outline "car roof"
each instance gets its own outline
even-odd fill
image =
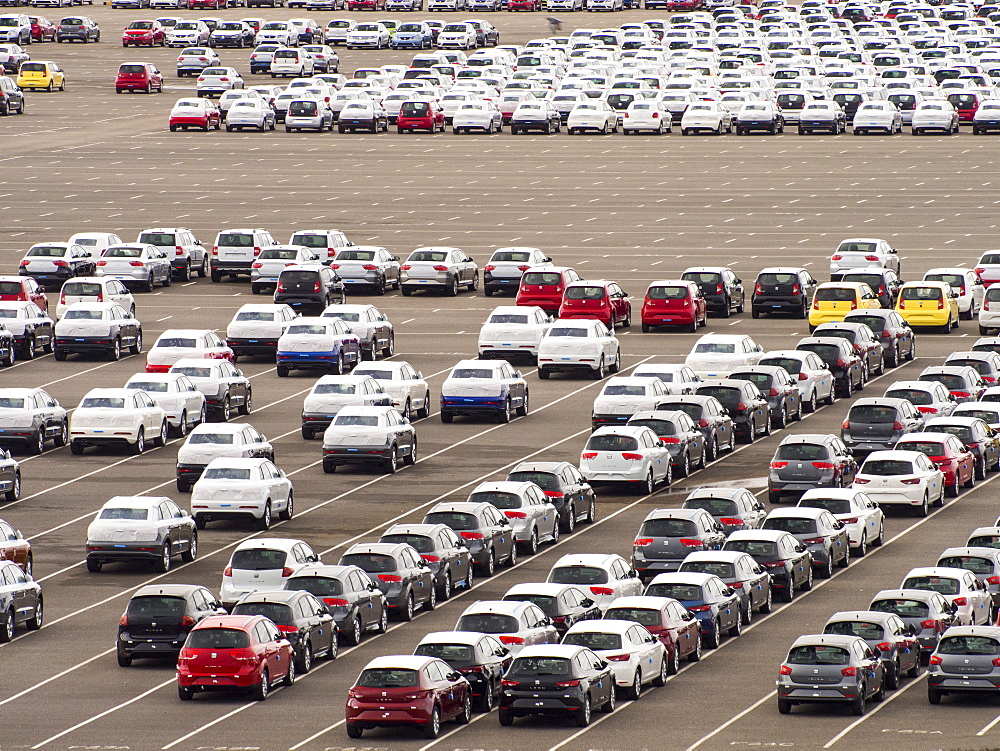
[[[214,468],[222,467],[245,468],[253,468],[270,461],[262,457],[216,457],[211,460],[207,466]]]
[[[667,572],[658,574],[650,581],[650,585],[654,584],[663,583],[690,584],[690,585],[703,586],[710,581],[718,578],[715,574],[711,574],[698,572],[681,572]]]
[[[170,498],[163,496],[115,496],[105,502],[101,508],[153,508],[166,501],[174,502]]]
[[[66,307],[67,312],[71,310],[108,310],[114,307],[121,307],[121,303],[110,301],[104,301],[102,302],[76,302]]]
[[[557,596],[568,589],[575,589],[586,595],[585,591],[577,585],[541,582],[530,582],[517,584],[513,586],[505,593],[504,597],[514,594],[538,594],[552,596]]]
[[[776,542],[790,533],[778,530],[754,529],[752,530],[737,530],[733,532],[727,537],[727,541],[738,540],[760,540]]]
[[[485,636],[495,636],[473,631],[459,631],[440,631],[428,633],[421,638],[419,645],[441,643],[461,644],[471,646],[475,646]]]
[[[428,514],[436,512],[447,511],[470,513],[477,513],[488,507],[495,510],[495,508],[492,504],[484,502],[479,502],[459,501],[449,502],[441,502],[433,506],[428,512]]]
[[[438,658],[415,655],[389,655],[378,657],[372,660],[365,665],[364,670],[373,669],[403,669],[419,671],[429,663],[434,662],[439,662]]]
[[[702,335],[697,341],[696,344],[704,342],[710,342],[733,343],[740,342],[750,337],[748,335],[730,334],[721,334],[711,333]]]
[[[828,645],[839,647],[845,649],[849,649],[858,642],[865,643],[860,637],[852,636],[818,634],[802,635],[795,639],[791,647]]]
[[[637,438],[650,428],[644,426],[630,425],[624,425],[607,426],[601,427],[594,431],[593,435],[622,435]]]
[[[752,558],[749,554],[741,551],[707,550],[701,550],[689,553],[685,558],[683,562],[713,562],[717,561],[729,563],[735,563],[740,559],[746,557]]]
[[[701,517],[708,513],[702,509],[664,508],[659,508],[653,510],[648,513],[644,520],[657,519],[692,519]]]
[[[296,545],[305,543],[299,539],[287,538],[256,538],[240,542],[235,549],[234,552],[242,550],[253,549],[273,549],[289,551]]]
[[[249,631],[253,624],[261,620],[268,620],[264,616],[258,615],[217,615],[215,616],[210,616],[193,626],[191,630],[198,630],[214,628],[225,628]]]
[[[910,433],[902,435],[897,441],[897,446],[903,443],[909,443],[926,441],[931,442],[945,442],[952,434],[944,432],[923,431],[918,433]]]
[[[223,361],[203,358],[181,358],[171,365],[171,368],[178,367],[219,367]]]
[[[192,429],[191,434],[199,433],[222,433],[235,434],[240,432],[247,427],[247,423],[202,423]]]
[[[886,391],[894,389],[931,390],[935,388],[934,384],[940,385],[940,382],[935,381],[903,380],[894,382],[887,387]]]
[[[122,397],[130,395],[135,392],[134,390],[117,387],[112,388],[95,388],[88,391],[83,398],[105,396],[111,396]]]
[[[167,329],[157,338],[185,336],[190,336],[199,337],[209,333],[214,333],[208,329]]]
[[[505,615],[515,615],[519,613],[527,607],[534,604],[526,601],[500,600],[480,600],[468,605],[461,615],[481,613],[493,613]]]
[[[303,590],[292,590],[268,589],[248,592],[241,597],[239,602],[280,602],[287,603],[298,598]]]
[[[814,507],[800,506],[791,506],[793,507],[777,508],[769,512],[767,518],[801,518],[806,517],[816,519],[825,514],[829,513],[826,509]]]
[[[195,591],[207,589],[203,585],[183,584],[158,584],[156,585],[148,585],[141,587],[133,594],[131,600],[138,597],[159,595],[166,596],[185,597]]]
[[[779,445],[823,443],[828,443],[832,441],[837,440],[837,436],[830,434],[808,433],[802,433],[791,435],[784,437]]]
[[[611,553],[593,553],[591,554],[566,554],[559,558],[553,566],[553,568],[564,566],[577,566],[581,565],[609,567],[615,560],[622,560],[619,555]]]
[[[382,534],[383,537],[390,534],[405,534],[430,536],[444,529],[451,529],[443,524],[401,523],[391,525]]]
[[[677,601],[673,598],[648,595],[633,595],[616,598],[609,607],[632,608],[662,610],[668,603]]]
[[[855,401],[851,406],[876,406],[893,407],[897,408],[901,407],[904,403],[910,401],[906,399],[893,397],[863,397]]]
[[[966,574],[970,573],[965,569],[953,567],[933,566],[926,566],[924,567],[917,567],[913,568],[903,577],[904,581],[912,577],[921,576],[935,576],[942,577],[963,578]]]
[[[534,483],[527,481],[490,481],[480,483],[471,492],[479,492],[492,491],[514,493],[522,495],[527,492],[532,487],[537,487]]]
[[[556,462],[522,462],[517,465],[510,471],[520,471],[557,472],[567,466],[574,466],[570,462],[562,461]]]
[[[538,644],[525,647],[519,653],[518,658],[541,657],[553,657],[567,659],[573,659],[582,651],[589,651],[587,648],[579,646],[562,644]]]
[[[930,590],[922,590],[906,588],[897,588],[882,590],[872,597],[872,602],[888,599],[910,599],[919,601],[930,602],[935,596],[944,597],[940,593]]]
[[[366,374],[360,375],[346,374],[344,375],[326,375],[322,376],[314,383],[313,388],[321,384],[360,384],[372,378],[372,376]]]
[[[767,273],[789,273],[798,274],[806,271],[806,269],[799,267],[782,267],[767,267],[762,269],[758,272],[758,276]]]
[[[859,610],[857,611],[844,611],[836,612],[828,618],[827,624],[836,622],[853,621],[861,621],[878,622],[884,625],[888,622],[890,618],[898,617],[891,613],[866,610]]]
[[[568,630],[571,633],[588,632],[613,633],[621,635],[625,635],[631,629],[642,625],[633,620],[607,619],[590,619],[574,623]]]
[[[960,546],[958,547],[951,547],[944,550],[939,556],[939,560],[947,556],[972,556],[972,555],[989,558],[996,559],[1000,558],[1000,549],[982,546]]]
[[[370,553],[373,554],[393,556],[398,556],[403,549],[412,549],[411,545],[404,543],[383,543],[376,542],[372,543],[357,543],[351,546],[343,555]]]
[[[982,636],[1000,640],[1000,627],[987,625],[979,626],[953,626],[949,627],[943,637]]]

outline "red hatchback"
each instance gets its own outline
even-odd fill
[[[135,46],[165,46],[166,30],[159,21],[151,20],[138,20],[130,23],[123,32],[122,47]]]
[[[162,93],[163,89],[163,79],[162,75],[155,66],[149,63],[136,62],[120,64],[115,83],[116,92],[121,93],[125,91],[142,91],[148,94],[153,92]]]
[[[947,97],[948,101],[955,107],[958,112],[960,123],[972,123],[982,100],[981,94],[974,92],[965,91],[949,94]]]
[[[345,717],[347,735],[353,739],[360,738],[364,730],[382,727],[411,726],[421,728],[426,738],[437,738],[442,722],[453,718],[457,724],[466,724],[470,721],[472,709],[472,695],[469,681],[441,659],[424,656],[405,655],[380,657],[369,662],[348,694]]]
[[[33,42],[38,42],[55,41],[56,37],[56,27],[52,22],[45,18],[40,16],[29,16],[29,20],[31,24],[31,34]]]
[[[647,332],[654,326],[683,326],[693,333],[698,326],[707,326],[707,304],[698,285],[693,282],[682,280],[662,280],[651,283],[646,293],[641,311],[642,332]]]
[[[895,450],[918,451],[925,454],[943,472],[946,493],[953,497],[959,494],[961,486],[972,488],[975,484],[975,472],[976,460],[972,452],[967,449],[957,437],[949,433],[929,432],[917,432],[904,435],[896,442]]]
[[[402,103],[396,123],[398,133],[403,133],[409,131],[424,130],[432,133],[445,130],[445,115],[442,107],[438,102],[415,100]]]
[[[44,290],[33,277],[7,276],[0,276],[0,301],[29,301],[35,303],[43,312],[47,312],[48,306],[48,300]]]
[[[596,319],[601,321],[612,331],[617,323],[628,328],[631,324],[631,301],[617,283],[603,280],[575,282],[566,287],[558,314],[559,319]]]
[[[294,650],[272,621],[262,616],[210,616],[199,623],[191,630],[180,652],[177,667],[178,693],[181,700],[191,700],[196,691],[246,689],[257,702],[266,699],[271,689],[280,682],[289,687],[295,680]]]
[[[557,312],[561,306],[565,289],[568,285],[581,279],[579,275],[574,269],[566,267],[545,267],[536,269],[530,268],[524,272],[521,278],[516,298],[516,306],[537,306],[543,309],[546,313],[553,314]]]

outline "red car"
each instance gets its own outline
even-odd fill
[[[210,8],[215,10],[228,8],[228,4],[227,0],[189,0],[188,7],[190,9],[208,9]]]
[[[652,326],[683,326],[693,333],[698,326],[707,326],[707,304],[697,283],[681,280],[665,280],[652,282],[646,292],[641,311],[642,332],[648,332]]]
[[[122,47],[135,46],[165,46],[166,30],[159,21],[151,20],[132,21],[123,33],[122,42]]]
[[[948,100],[957,109],[960,123],[972,123],[982,100],[981,94],[974,92],[960,92],[947,95]]]
[[[407,101],[402,103],[397,120],[397,133],[403,133],[408,131],[425,130],[431,133],[445,130],[445,115],[443,109],[439,103],[431,101]]]
[[[943,473],[946,493],[953,497],[958,495],[960,486],[970,488],[974,486],[976,461],[972,452],[967,449],[957,437],[948,433],[930,432],[917,432],[904,435],[896,443],[895,450],[918,451],[928,456]]]
[[[668,673],[675,674],[679,671],[679,664],[682,659],[697,661],[701,656],[701,633],[698,618],[685,618],[688,610],[675,599],[656,595],[627,596],[611,603],[605,617],[611,619],[634,620],[640,623],[666,647],[668,655]]]
[[[347,10],[384,10],[384,0],[347,0]]]
[[[617,323],[628,328],[631,324],[631,302],[627,294],[614,282],[599,280],[574,282],[566,287],[558,314],[559,319],[596,319],[601,321],[612,331]]]
[[[169,128],[172,132],[179,129],[186,130],[197,127],[207,132],[211,127],[218,131],[221,126],[221,114],[217,105],[209,99],[184,98],[177,101],[171,111],[169,122]]]
[[[266,699],[271,689],[279,683],[289,686],[296,680],[293,647],[270,620],[262,616],[209,616],[192,628],[180,652],[177,665],[178,693],[181,700],[191,700],[196,691],[246,689],[257,702]]]
[[[39,16],[29,16],[29,20],[31,24],[31,34],[33,42],[55,41],[56,37],[56,26],[46,18]]]
[[[163,89],[163,79],[162,75],[155,66],[149,63],[125,63],[120,65],[115,82],[116,93],[121,93],[125,91],[142,91],[148,94],[153,92],[162,93]]]
[[[44,290],[34,278],[19,276],[0,276],[0,301],[29,301],[35,303],[43,312],[47,312],[48,306],[48,300]]]
[[[424,656],[405,655],[379,657],[368,663],[349,692],[346,707],[346,732],[351,739],[360,738],[364,730],[380,727],[410,726],[421,728],[426,738],[437,738],[442,722],[453,718],[457,724],[466,724],[470,721],[472,708],[472,694],[469,682],[462,675],[440,659]]]
[[[508,0],[507,7],[507,11],[519,11],[523,10],[530,11],[540,11],[542,7],[540,0]]]
[[[565,288],[570,284],[581,279],[579,275],[574,269],[566,267],[547,267],[536,269],[528,269],[521,277],[515,304],[521,306],[537,306],[543,309],[546,313],[552,314],[557,313],[561,305]]]

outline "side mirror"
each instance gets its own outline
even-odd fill
[[[593,606],[595,604],[594,600],[593,600],[589,598],[584,598],[581,603],[583,606],[588,608]]]
[[[514,371],[516,377],[520,378],[523,377],[522,372],[519,370],[515,370],[517,371]]]
[[[244,376],[244,372],[240,369],[236,369],[236,374],[241,377]]]
[[[393,256],[391,257],[393,261],[400,261],[400,257],[398,256]]]
[[[378,586],[374,583],[372,582],[367,585],[367,589],[370,591],[376,591],[378,590]]]
[[[685,611],[684,615],[683,616],[683,620],[688,621],[694,620],[695,619],[695,615],[689,611]]]
[[[501,647],[494,652],[495,656],[501,657],[505,657],[510,654],[510,650],[505,647]]]
[[[20,540],[24,539],[22,534],[20,530],[16,530],[15,533],[15,539]]]
[[[451,681],[455,681],[459,679],[462,675],[457,671],[453,671],[447,674],[447,679]]]

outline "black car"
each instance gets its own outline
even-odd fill
[[[274,296],[274,303],[279,304],[284,303],[296,310],[303,310],[320,313],[330,304],[342,304],[346,302],[346,294],[344,285],[341,279],[332,268],[321,265],[300,265],[286,268],[280,272]]]
[[[801,394],[797,382],[783,367],[771,365],[758,365],[747,367],[731,372],[728,377],[735,380],[746,380],[755,384],[768,403],[773,428],[781,429],[794,420],[801,420],[802,416]]]
[[[743,106],[735,116],[735,127],[737,135],[747,135],[754,131],[765,131],[771,134],[778,134],[784,132],[785,119],[777,105],[773,105],[766,102],[752,102]]]
[[[537,131],[547,134],[560,132],[562,124],[561,114],[549,100],[525,100],[515,111],[510,123],[511,135],[533,131]]]
[[[704,382],[696,391],[697,395],[714,397],[725,407],[733,421],[734,433],[742,438],[747,443],[752,443],[758,434],[768,436],[771,432],[771,423],[769,406],[767,400],[753,382],[734,379],[712,379]]]
[[[175,662],[191,628],[208,616],[226,615],[226,610],[211,591],[200,585],[164,584],[143,586],[132,596],[119,623],[116,644],[118,666],[129,667],[135,658],[157,657],[166,656]]]
[[[365,571],[355,565],[339,566],[319,564],[310,564],[298,570],[293,576],[286,579],[283,587],[287,590],[303,590],[311,593],[322,603],[333,618],[337,629],[347,644],[357,646],[366,631],[372,630],[383,634],[388,628],[388,609],[385,595]]]
[[[549,617],[561,638],[571,626],[579,621],[602,618],[602,611],[593,598],[579,586],[557,583],[528,583],[515,585],[502,598],[506,601],[520,601],[533,603]]]
[[[763,313],[789,313],[801,318],[807,318],[817,282],[804,268],[766,268],[759,273],[755,283],[751,301],[751,315],[755,320]]]
[[[817,131],[827,131],[832,134],[846,133],[847,127],[847,118],[842,108],[836,102],[814,102],[803,108],[800,112],[798,126],[798,134],[801,135],[813,133]]]
[[[484,502],[443,502],[432,507],[423,520],[423,524],[433,525],[442,524],[448,526],[464,539],[476,567],[486,576],[492,576],[498,563],[505,563],[509,568],[517,563],[517,544],[514,532],[507,517],[492,504]]]
[[[596,494],[577,467],[567,462],[522,462],[515,467],[507,477],[507,481],[532,482],[540,487],[548,499],[556,508],[559,514],[561,531],[570,533],[574,531],[577,522],[581,522],[596,518]]]
[[[670,453],[672,468],[680,477],[687,477],[693,469],[702,469],[706,466],[705,441],[700,429],[687,413],[679,410],[669,411],[657,410],[655,411],[641,411],[634,414],[628,419],[627,425],[648,427],[654,431],[661,442],[665,443]]]
[[[866,380],[866,369],[861,359],[854,351],[853,345],[844,338],[828,336],[826,337],[803,337],[796,346],[795,350],[813,352],[828,366],[835,379],[836,389],[840,397],[850,397],[854,390],[863,390]]]
[[[840,282],[855,282],[867,284],[876,294],[883,309],[891,309],[895,307],[902,281],[894,270],[886,268],[863,268],[844,272],[841,276]]]
[[[516,717],[535,715],[568,714],[574,718],[578,726],[585,727],[590,724],[593,711],[599,709],[606,713],[613,712],[616,706],[615,677],[609,663],[587,648],[568,645],[539,645],[524,648],[503,677],[499,706],[499,721],[502,726],[511,726]]]
[[[232,610],[232,614],[250,616],[263,615],[275,624],[282,635],[293,647],[297,670],[302,674],[309,672],[315,658],[335,659],[339,650],[339,645],[336,625],[326,606],[308,591],[274,590],[257,590],[242,597]]]
[[[15,627],[24,624],[30,631],[42,628],[43,614],[43,601],[41,585],[35,582],[30,574],[24,572],[17,564],[8,561],[0,564],[0,643],[9,642],[14,638]]]
[[[713,396],[691,394],[675,396],[659,405],[659,410],[685,412],[699,427],[704,437],[705,461],[714,461],[723,449],[732,451],[736,444],[736,433],[733,419],[723,404]]]
[[[851,344],[856,355],[861,358],[864,367],[866,371],[866,379],[873,375],[882,375],[884,371],[884,358],[882,344],[866,324],[855,322],[828,322],[819,325],[813,331],[813,337],[841,337]]]
[[[842,92],[838,92],[832,96],[832,101],[837,103],[843,109],[845,116],[848,121],[853,121],[854,116],[858,108],[862,102],[866,101],[865,96],[860,93]]]
[[[757,530],[737,531],[731,535],[723,546],[723,550],[747,553],[770,574],[772,589],[779,594],[784,601],[789,602],[793,599],[795,590],[808,591],[813,587],[813,568],[811,556],[806,547],[798,543],[794,536],[787,532],[776,530]]]
[[[352,546],[339,561],[339,566],[357,566],[368,574],[371,579],[385,595],[388,609],[401,621],[412,620],[416,608],[423,607],[432,611],[437,605],[437,592],[429,566],[410,545],[399,543],[359,543]]]
[[[882,343],[884,363],[890,367],[897,367],[903,360],[912,361],[915,357],[915,335],[907,322],[894,310],[879,310],[867,309],[848,312],[844,319],[844,323],[862,323],[868,326],[876,339]]]
[[[472,632],[451,631],[431,633],[424,637],[414,651],[415,655],[434,657],[443,661],[468,680],[474,698],[483,712],[491,712],[500,694],[502,676],[513,661],[510,650],[492,635]]]
[[[382,543],[405,543],[411,545],[428,565],[433,574],[435,586],[438,590],[438,599],[443,601],[450,597],[454,588],[460,587],[468,591],[474,584],[474,575],[470,551],[462,539],[449,527],[444,524],[396,524],[386,530],[378,541]]]
[[[5,76],[0,76],[0,114],[5,116],[13,113],[24,114],[24,96],[22,90],[17,85],[14,80]]]
[[[706,302],[707,310],[712,313],[728,318],[734,312],[743,313],[745,303],[745,292],[742,282],[731,269],[724,267],[702,267],[685,270],[681,276],[682,280],[694,282],[698,285]]]

